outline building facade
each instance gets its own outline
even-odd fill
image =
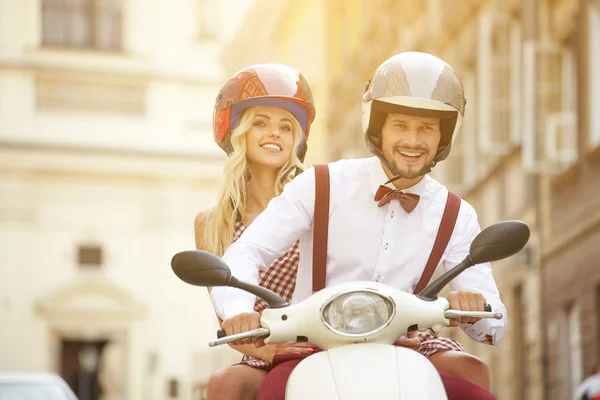
[[[563,61],[566,54],[571,60],[575,83],[567,92],[571,102],[568,113],[558,114],[557,119],[547,123],[548,137],[562,142],[568,138],[570,151],[556,154],[568,159],[569,163],[563,170],[546,178],[544,190],[548,200],[543,210],[544,230],[542,260],[543,269],[542,282],[544,317],[546,327],[547,381],[548,399],[570,398],[580,380],[596,371],[600,361],[600,270],[597,259],[600,255],[597,243],[600,238],[600,120],[598,116],[600,80],[600,1],[560,1],[549,9],[545,23],[540,23],[540,35],[548,40],[560,43],[563,47]],[[555,74],[557,70],[547,70],[547,74]]]
[[[196,213],[214,204],[225,157],[212,140],[212,103],[225,77],[217,59],[224,40],[219,21],[229,2],[185,0],[180,1],[100,0],[67,1],[63,0],[0,1],[0,230],[0,371],[52,371],[61,374],[83,399],[200,399],[200,390],[193,385],[205,383],[210,373],[239,357],[226,349],[210,350],[207,345],[218,326],[205,289],[190,287],[177,279],[170,269],[170,258],[178,251],[194,248],[193,223]]]

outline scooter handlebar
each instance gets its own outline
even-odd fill
[[[490,305],[486,303],[484,307],[484,312],[468,312],[456,310],[449,310],[451,309],[445,311],[445,318],[449,319],[454,318],[466,317],[479,318],[487,318],[502,319],[504,315],[500,312],[492,312],[492,309]]]
[[[258,328],[253,330],[233,335],[227,336],[225,331],[222,329],[217,330],[217,340],[209,343],[210,348],[220,345],[233,342],[241,339],[255,337],[266,337],[270,335],[270,331],[265,328]],[[504,315],[500,312],[492,312],[491,306],[486,303],[483,312],[471,312],[455,310],[446,310],[444,314],[445,318],[449,319],[465,317],[478,318],[489,318],[502,319]]]
[[[258,337],[269,337],[270,333],[269,329],[265,328],[259,328],[252,330],[233,335],[225,336],[225,332],[221,329],[217,332],[218,339],[212,342],[209,342],[209,346],[213,347],[224,344],[247,338]]]
[[[444,311],[444,315],[446,319],[457,319],[462,317],[479,318],[487,318],[502,319],[504,315],[500,312],[496,312],[486,311],[481,312],[477,311],[473,312],[468,311],[450,310],[451,309]]]

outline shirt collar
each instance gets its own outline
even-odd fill
[[[384,185],[386,181],[389,179],[386,174],[380,161],[377,157],[373,157],[371,166],[370,171],[370,182],[372,190],[372,194],[375,195],[380,185]],[[416,194],[421,195],[425,192],[426,184],[427,186],[428,175],[425,175],[419,182],[412,186],[401,191],[408,193],[412,193]],[[394,190],[396,189],[393,183],[389,183],[384,186],[386,186]]]

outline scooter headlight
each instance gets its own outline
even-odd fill
[[[372,333],[385,327],[391,320],[394,314],[394,310],[395,306],[391,300],[377,293],[370,291],[361,290],[344,293],[337,296],[331,300],[322,308],[321,315],[323,321],[328,328],[337,333],[345,335],[354,335],[361,336]]]

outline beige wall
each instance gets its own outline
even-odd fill
[[[185,285],[171,272],[170,259],[176,252],[193,248],[193,220],[196,213],[213,205],[222,174],[223,153],[212,141],[212,104],[224,76],[217,56],[224,42],[220,35],[210,40],[199,36],[199,1],[123,1],[122,50],[113,52],[45,47],[41,44],[41,1],[0,3],[0,198],[0,342],[0,370],[47,371],[60,372],[60,340],[109,340],[119,345],[112,358],[121,379],[116,399],[166,399],[169,379],[179,380],[179,399],[190,399],[193,383],[205,381],[211,372],[240,358],[228,349],[210,350],[207,345],[218,327],[206,290]],[[101,245],[104,261],[98,270],[78,266],[76,255],[78,244]],[[218,11],[220,2],[213,2],[212,9]]]

